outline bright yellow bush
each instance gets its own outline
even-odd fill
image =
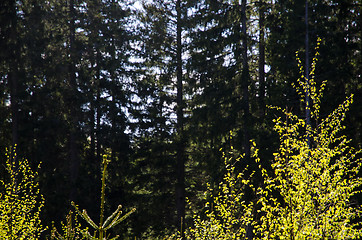
[[[39,191],[39,186],[36,180],[38,173],[30,168],[28,161],[24,159],[17,158],[15,150],[10,153],[7,151],[5,165],[8,176],[4,177],[10,181],[0,181],[0,188],[2,191],[0,194],[0,239],[9,240],[17,239],[18,240],[32,240],[39,239],[41,232],[45,230],[41,223],[40,216],[41,209],[44,204],[44,200]]]
[[[54,225],[53,223],[50,240],[80,240],[87,239],[82,233],[82,231],[86,231],[89,229],[82,229],[82,225],[78,222],[77,216],[76,214],[73,218],[73,212],[69,211],[68,215],[66,217],[66,222],[61,222],[61,226],[62,226],[60,231],[58,231]]]
[[[252,223],[253,219],[253,203],[248,203],[244,201],[244,193],[243,191],[245,186],[250,186],[250,180],[246,180],[243,173],[238,173],[235,169],[235,164],[242,160],[243,156],[234,157],[232,146],[227,152],[223,151],[223,159],[226,171],[222,181],[214,190],[209,183],[205,194],[210,200],[206,202],[205,206],[206,210],[204,219],[194,212],[193,220],[195,225],[185,230],[185,239],[191,239],[243,239],[248,225]],[[232,133],[230,133],[230,138],[232,138]],[[180,235],[177,239],[181,239]],[[175,236],[170,237],[175,239]]]
[[[354,239],[362,236],[361,224],[352,222],[362,214],[361,206],[352,200],[361,188],[362,181],[358,176],[361,166],[361,150],[357,150],[349,145],[350,141],[341,132],[344,128],[343,121],[349,108],[353,101],[353,94],[349,97],[335,110],[324,119],[320,119],[319,112],[324,82],[318,91],[313,75],[318,52],[313,61],[311,75],[309,79],[312,117],[315,127],[306,126],[306,121],[290,112],[276,108],[283,112],[284,117],[275,119],[275,130],[279,134],[280,140],[279,151],[274,156],[273,168],[275,176],[271,178],[263,169],[264,185],[258,189],[259,203],[263,206],[259,210],[262,216],[255,230],[259,239]],[[304,94],[308,87],[306,78],[302,76],[298,81],[299,85],[295,87],[304,101]],[[308,138],[312,144],[308,146]]]
[[[215,193],[207,204],[208,208],[205,219],[195,214],[194,219],[194,225],[185,232],[185,239],[244,239],[246,227],[249,223],[253,227],[254,239],[270,239],[315,240],[334,239],[338,240],[362,238],[362,224],[356,220],[362,216],[362,207],[352,198],[359,193],[362,186],[362,180],[358,176],[362,162],[361,156],[362,152],[350,146],[350,140],[340,132],[344,129],[343,121],[349,108],[353,101],[353,94],[349,97],[336,109],[324,119],[320,118],[319,114],[322,95],[325,85],[324,81],[318,89],[314,76],[318,53],[317,47],[311,70],[311,75],[309,79],[302,75],[303,71],[299,58],[299,64],[302,77],[298,81],[299,85],[295,87],[303,102],[305,98],[304,93],[308,90],[311,101],[311,115],[313,122],[312,126],[307,126],[306,120],[278,107],[272,107],[282,112],[283,116],[274,120],[275,125],[274,130],[279,134],[280,144],[279,150],[274,153],[271,175],[261,166],[256,145],[252,142],[252,155],[259,167],[263,179],[260,185],[256,188],[242,175],[235,172],[234,163],[241,159],[227,158],[224,153],[224,162],[227,170],[223,180],[217,189],[208,188],[208,194]],[[244,202],[243,186],[251,187],[257,197],[257,203],[248,203]]]
[[[275,153],[273,166],[275,177],[271,178],[264,170],[264,188],[259,188],[258,192],[260,197],[259,201],[262,205],[261,211],[263,215],[258,230],[261,239],[352,239],[362,235],[357,225],[352,223],[355,218],[361,215],[361,207],[352,201],[352,197],[358,192],[358,188],[362,185],[362,180],[357,177],[362,162],[358,157],[361,151],[357,151],[348,145],[349,141],[346,137],[336,135],[344,128],[341,124],[349,105],[353,102],[351,96],[321,123],[316,129],[310,131],[310,136],[312,140],[312,147],[307,145],[304,119],[300,119],[293,114],[285,112],[286,120],[276,119],[275,130],[279,133],[281,142],[279,152]],[[276,199],[275,191],[279,194],[282,201]]]

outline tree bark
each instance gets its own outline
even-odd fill
[[[305,36],[305,76],[306,84],[305,101],[306,105],[305,109],[306,119],[307,139],[307,144],[310,149],[311,146],[311,142],[309,134],[311,126],[311,114],[310,109],[311,105],[310,100],[310,84],[309,77],[310,79],[309,66],[309,36],[308,15],[308,0],[306,0],[305,3],[305,25],[306,29]]]
[[[77,90],[76,78],[75,59],[75,50],[74,46],[75,40],[75,15],[74,0],[70,0],[69,5],[69,32],[69,60],[70,60],[68,68],[69,68],[69,103],[70,122],[69,143],[69,158],[70,162],[69,166],[70,170],[70,195],[69,197],[71,201],[76,201],[76,195],[77,191],[76,183],[78,176],[79,169],[80,163],[78,153],[78,137],[77,135],[78,131],[77,127],[78,123],[77,110],[77,105],[78,105],[76,96]]]
[[[185,208],[185,148],[183,128],[183,124],[184,119],[183,112],[183,95],[182,72],[182,58],[181,25],[181,11],[180,0],[177,0],[176,4],[177,18],[177,34],[176,38],[177,44],[177,52],[176,56],[177,66],[177,112],[176,111],[177,119],[177,132],[178,136],[177,147],[177,170],[176,197],[178,225],[182,238],[184,238],[184,230]]]
[[[265,62],[265,39],[264,22],[265,18],[264,13],[265,13],[264,6],[265,4],[263,0],[260,0],[259,3],[259,101],[260,117],[264,119],[265,113]]]
[[[244,132],[243,143],[244,147],[245,157],[248,162],[250,161],[250,138],[249,131],[250,125],[249,94],[248,89],[250,76],[249,69],[248,60],[248,56],[247,52],[248,48],[247,27],[247,21],[246,12],[247,0],[241,0],[242,30],[242,67],[243,67],[242,71],[241,82],[243,101],[243,108],[244,112],[243,117],[243,125]]]
[[[17,28],[18,22],[16,10],[16,1],[12,1],[10,8],[11,14],[10,18],[11,16],[10,42],[11,45],[10,50],[8,82],[10,90],[10,104],[12,127],[12,145],[14,146],[19,143],[18,134],[19,126],[18,121],[19,123],[19,115],[18,92],[18,76],[19,68],[18,63],[20,55],[19,50],[20,47],[19,44]]]

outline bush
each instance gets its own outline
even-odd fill
[[[39,191],[39,186],[36,180],[38,175],[37,171],[32,171],[27,160],[23,159],[17,158],[15,149],[11,153],[7,150],[6,157],[6,161],[5,166],[7,174],[5,177],[9,181],[0,181],[0,189],[5,190],[0,195],[0,239],[27,239],[31,240],[39,238],[41,233],[46,229],[41,225],[40,215],[41,209],[44,204],[44,200]]]
[[[252,213],[254,206],[253,202],[249,203],[245,202],[243,190],[245,186],[251,186],[250,180],[246,180],[243,173],[237,173],[235,166],[238,162],[242,160],[243,156],[234,157],[233,147],[227,152],[223,151],[223,159],[225,166],[226,172],[221,183],[214,190],[208,183],[206,195],[209,200],[205,205],[206,210],[205,215],[205,219],[202,218],[195,213],[193,217],[194,221],[194,226],[185,231],[185,237],[188,239],[241,239],[246,233],[247,226],[251,224],[253,220],[253,213]],[[230,138],[232,138],[232,133],[230,133]]]
[[[262,206],[260,211],[263,215],[256,227],[256,232],[260,239],[354,239],[362,236],[361,223],[353,223],[362,213],[360,205],[352,199],[360,191],[362,180],[357,176],[361,168],[361,150],[357,150],[349,145],[350,141],[340,132],[345,128],[342,124],[348,110],[353,101],[353,94],[349,97],[336,109],[324,119],[320,119],[319,112],[324,82],[318,91],[313,75],[318,54],[317,52],[312,65],[312,74],[309,81],[304,77],[298,80],[299,86],[295,86],[303,102],[305,98],[304,93],[309,91],[311,102],[311,116],[316,127],[308,126],[305,119],[300,118],[292,113],[282,110],[284,117],[275,119],[275,129],[278,133],[280,138],[279,152],[274,153],[274,161],[272,167],[274,171],[274,177],[270,176],[263,170],[264,182],[264,188],[258,188],[259,202]]]
[[[310,105],[311,116],[314,126],[308,125],[306,120],[278,107],[274,107],[282,112],[284,116],[274,119],[275,126],[274,130],[279,134],[280,144],[279,150],[274,155],[271,174],[261,166],[256,145],[252,142],[252,155],[259,167],[263,179],[261,184],[256,188],[241,174],[236,173],[232,163],[241,159],[225,158],[224,160],[227,171],[215,194],[207,204],[206,218],[194,215],[194,226],[187,229],[185,235],[185,239],[242,239],[245,235],[248,224],[253,227],[253,236],[248,234],[247,239],[355,239],[362,236],[361,223],[356,221],[362,214],[361,205],[353,201],[353,197],[360,192],[362,181],[358,176],[361,166],[361,150],[357,150],[350,146],[350,140],[340,132],[345,128],[342,124],[348,110],[353,101],[353,94],[349,97],[335,110],[324,119],[319,116],[320,105],[325,82],[318,89],[314,76],[318,51],[313,60],[310,79],[306,79],[303,75],[298,81],[299,85],[295,87],[303,102],[305,98],[304,93],[308,91],[311,101]],[[243,201],[244,197],[243,187],[249,186],[257,197],[256,203],[247,203]],[[215,192],[209,187],[208,194]],[[304,72],[298,59],[301,73]]]

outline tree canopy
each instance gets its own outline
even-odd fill
[[[317,148],[309,149],[298,141],[298,152],[293,152],[295,158],[310,158],[309,165],[295,166],[310,173],[312,165],[321,171],[335,166],[328,174],[339,174],[339,159],[346,160],[352,148],[361,149],[362,99],[362,0],[308,0],[307,11],[304,1],[232,0],[139,1],[135,0],[2,0],[0,6],[0,152],[17,145],[17,158],[13,158],[16,167],[26,158],[32,170],[42,163],[36,179],[44,202],[40,217],[43,225],[61,228],[60,223],[72,208],[71,201],[87,208],[91,219],[96,219],[98,215],[102,155],[107,154],[110,159],[105,190],[109,200],[104,207],[105,215],[110,215],[121,202],[126,213],[135,207],[138,211],[110,230],[109,234],[126,239],[156,239],[179,230],[184,231],[195,224],[192,211],[201,217],[210,216],[210,212],[205,214],[204,193],[207,189],[215,191],[231,168],[226,166],[221,149],[230,149],[230,131],[233,132],[233,155],[245,154],[245,160],[238,162],[232,171],[243,172],[254,187],[265,184],[265,176],[259,171],[261,166],[274,181],[278,181],[276,161],[287,158],[292,166],[296,160],[283,152],[278,159],[274,154],[283,146],[291,150],[295,147],[292,142],[279,144],[281,131],[275,133],[273,120],[279,113],[277,107],[283,108],[286,121],[285,132],[294,131],[295,138],[303,139],[298,122],[305,119],[306,104],[300,101],[300,94],[310,93],[313,102],[310,138]],[[312,73],[314,85],[297,87],[306,68]],[[3,153],[0,157],[0,180],[7,182],[7,157]],[[342,120],[340,104],[352,95],[354,103],[342,105],[350,110],[343,117],[345,128],[336,119]],[[257,196],[250,187],[244,187],[243,202],[253,202]],[[310,185],[324,183],[331,178],[312,174]],[[353,167],[341,171],[341,182],[350,181]],[[258,145],[260,162],[254,162],[251,139]],[[305,62],[311,62],[317,46],[319,65],[305,66]],[[279,203],[296,189],[285,195],[273,196]],[[314,86],[323,86],[324,92],[322,99]],[[297,182],[291,182],[304,193],[303,197],[310,197]],[[326,156],[324,162],[312,161],[318,155]],[[314,210],[324,208],[321,197],[314,204],[320,204]],[[307,31],[309,37],[308,48],[305,43]],[[191,209],[187,208],[186,197],[191,204]]]

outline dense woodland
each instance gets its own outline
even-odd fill
[[[245,153],[245,159],[238,167],[241,172],[249,164],[248,172],[257,167],[250,157],[250,140],[254,139],[260,149],[260,157],[263,167],[269,170],[272,157],[279,145],[277,134],[273,130],[273,119],[278,113],[266,106],[280,106],[301,117],[305,116],[305,108],[292,86],[300,76],[296,54],[297,50],[303,63],[311,62],[318,36],[321,40],[315,78],[318,83],[328,79],[321,107],[321,117],[332,111],[350,94],[355,94],[355,100],[346,118],[344,134],[352,139],[352,145],[360,149],[362,144],[362,0],[309,0],[307,20],[305,1],[285,0],[280,1],[258,0],[225,1],[217,0],[152,0],[143,2],[128,0],[1,0],[0,6],[0,152],[16,144],[18,157],[26,157],[34,168],[41,162],[39,177],[40,188],[46,202],[41,215],[43,224],[51,226],[52,220],[57,226],[71,208],[71,200],[88,209],[89,215],[96,219],[100,202],[101,164],[103,154],[109,154],[111,162],[108,168],[106,213],[111,213],[120,203],[127,210],[134,207],[138,210],[115,230],[126,239],[155,238],[172,232],[182,224],[189,224],[190,213],[185,201],[186,197],[194,204],[190,207],[201,212],[206,182],[218,183],[226,170],[219,150],[233,145],[238,152]],[[5,170],[2,163],[0,170],[1,178]],[[256,173],[253,181],[257,183],[260,177]],[[5,155],[1,154],[0,163],[5,162]],[[231,144],[229,136],[230,130],[234,136]]]

